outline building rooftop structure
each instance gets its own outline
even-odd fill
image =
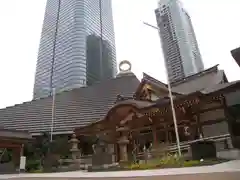
[[[240,67],[240,47],[238,48],[237,48],[231,51],[232,56]]]
[[[57,94],[55,100],[55,109],[54,132],[65,133],[71,132],[76,127],[80,127],[90,123],[98,120],[102,118],[105,114],[114,104],[118,95],[121,95],[125,97],[132,97],[134,93],[140,82],[134,74],[126,76],[122,76],[112,79],[103,81],[95,84],[91,86],[79,88]],[[20,130],[26,130],[32,133],[38,133],[48,131],[50,131],[52,115],[52,97],[47,97],[36,100],[34,100],[2,109],[0,109],[0,124],[4,126],[9,129]]]
[[[97,83],[91,86],[79,88],[57,94],[55,100],[55,108],[53,129],[55,134],[59,134],[72,133],[76,127],[82,127],[101,120],[106,114],[116,103],[118,99],[138,99],[141,101],[137,104],[142,107],[145,106],[151,106],[153,102],[141,102],[142,96],[148,95],[143,93],[146,88],[158,95],[153,101],[160,101],[161,98],[167,99],[168,91],[167,85],[144,73],[141,83],[134,74],[129,72],[127,73],[123,73],[115,78]],[[40,99],[31,101],[5,108],[0,110],[0,124],[10,130],[24,130],[36,135],[40,133],[50,131],[52,120],[52,96]],[[210,92],[213,89],[218,85],[224,83],[228,84],[224,71],[218,70],[217,65],[202,72],[185,79],[172,85],[173,95],[178,96],[204,90],[205,89]]]
[[[1,127],[0,128],[0,138],[1,140],[6,139],[13,139],[17,140],[15,139],[22,140],[28,140],[32,139],[31,133],[30,135],[27,131],[23,131],[11,130]]]
[[[206,88],[210,88],[212,86],[223,83],[227,83],[228,81],[228,80],[225,74],[224,70],[220,70],[218,69],[218,65],[216,65],[212,67],[193,75],[180,80],[175,82],[171,84],[172,88],[172,90],[177,92],[185,94],[192,93],[192,92],[202,90]]]

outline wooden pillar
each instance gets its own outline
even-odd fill
[[[20,154],[21,150],[20,147],[18,148],[13,148],[12,151],[12,160],[13,164],[17,167],[19,167],[20,163]]]
[[[23,157],[24,153],[24,145],[22,144],[20,145],[18,145],[13,148],[12,149],[12,160],[15,166],[18,167],[19,167],[20,163],[20,159],[22,155]]]
[[[159,144],[157,134],[156,127],[154,124],[152,127],[153,143],[153,148],[157,148],[157,147]]]
[[[169,143],[169,134],[167,125],[165,123],[164,127],[165,129],[164,133],[165,131],[165,143]]]
[[[133,133],[132,134],[134,138],[134,142],[136,150],[136,154],[138,154],[140,150],[139,147],[140,147],[139,142],[139,135],[140,135],[139,131],[136,131]]]
[[[172,131],[168,131],[168,136],[169,134],[168,138],[169,136],[169,142],[170,144],[173,143],[172,135]]]
[[[120,161],[119,150],[119,146],[117,142],[114,144],[114,150],[115,158],[115,162],[119,162]]]
[[[24,144],[22,144],[20,148],[20,157],[23,156],[24,156]]]
[[[202,127],[200,120],[200,115],[198,111],[196,116],[194,116],[194,117],[196,121],[197,129],[198,133],[200,137],[204,138],[204,135]]]

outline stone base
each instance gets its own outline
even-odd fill
[[[81,165],[80,163],[70,163],[69,165],[65,166],[63,166],[59,167],[57,171],[60,172],[75,171],[82,170]]]
[[[193,142],[190,146],[191,148],[192,158],[193,160],[208,159],[215,159],[217,155],[216,154],[216,149],[215,142],[211,141],[199,141],[194,143]]]
[[[240,159],[240,150],[238,149],[231,149],[229,150],[225,150],[218,152],[217,153],[217,157],[221,159],[225,159],[232,160]]]
[[[25,173],[27,171],[25,169],[21,169],[20,168],[19,173]]]
[[[12,174],[20,172],[19,171],[19,169],[16,170],[15,165],[11,162],[7,163],[0,163],[0,174]]]
[[[99,166],[89,166],[88,168],[88,172],[92,172],[103,171],[115,171],[120,170],[120,167],[118,163],[113,163],[115,164],[106,164]]]
[[[118,163],[122,166],[128,165],[130,163],[127,161],[121,161]]]

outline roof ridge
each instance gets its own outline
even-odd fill
[[[110,82],[110,81],[122,79],[124,78],[135,77],[137,78],[135,74],[133,74],[133,75],[117,77],[107,79],[103,81],[99,81],[89,86],[80,87],[67,90],[63,91],[60,92],[55,94],[56,96],[65,94],[71,92],[77,91],[89,88],[95,88],[95,87],[104,83]],[[29,104],[33,102],[40,101],[38,100],[43,100],[52,99],[52,96],[48,96],[46,97],[40,98],[22,102],[23,103],[18,103],[13,105],[7,106],[3,108],[0,108],[0,110],[2,109],[15,107],[18,106],[25,104]]]
[[[143,72],[143,79],[149,80],[154,82],[157,83],[158,83],[165,86],[166,88],[167,86],[167,84],[166,84],[151,76],[146,73]]]
[[[232,50],[231,49],[231,54],[234,59],[235,59],[236,63],[240,66],[240,47],[236,48]]]
[[[203,75],[216,71],[218,71],[218,68],[219,64],[218,64],[214,66],[209,68],[197,73],[186,77],[181,79],[177,80],[176,81],[171,83],[172,86],[175,86],[187,81],[191,80],[199,76]]]

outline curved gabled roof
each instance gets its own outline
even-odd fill
[[[237,48],[231,51],[232,56],[240,67],[240,47],[238,48]]]
[[[228,82],[225,74],[223,70],[218,70],[218,65],[214,66],[214,67],[207,69],[206,70],[196,74],[185,78],[180,81],[173,83],[172,84],[172,90],[183,94],[188,94],[193,92],[200,91],[203,89],[208,88],[211,86],[214,86],[219,84],[226,83]]]
[[[74,89],[70,91],[63,92],[56,95],[55,109],[54,132],[69,132],[73,131],[76,127],[80,127],[85,126],[91,123],[104,118],[106,114],[112,107],[115,104],[117,95],[120,94],[128,97],[132,97],[136,89],[140,83],[136,76],[125,76],[107,80],[95,84],[87,87]],[[31,133],[35,133],[48,132],[50,131],[52,115],[52,97],[44,98],[5,108],[0,110],[0,124],[8,129],[25,130],[29,131]]]
[[[25,131],[9,130],[10,129],[0,128],[0,138],[13,139],[28,140],[32,139],[32,138],[31,134]]]

